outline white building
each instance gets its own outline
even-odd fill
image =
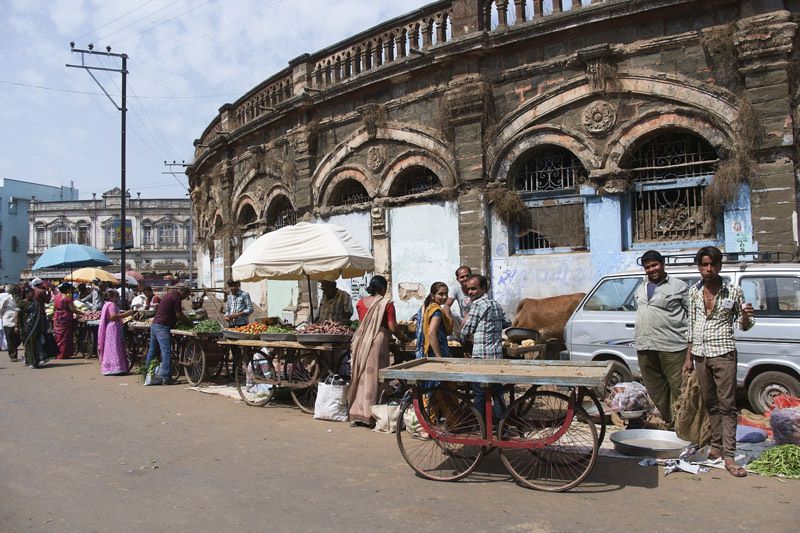
[[[29,211],[29,229],[28,266],[32,266],[44,250],[53,246],[72,243],[93,246],[113,260],[116,266],[108,269],[118,271],[120,260],[120,222],[121,192],[118,187],[102,194],[100,199],[48,202],[32,202]],[[144,274],[151,273],[155,275],[176,274],[184,276],[188,274],[191,208],[189,199],[143,199],[138,196],[133,199],[127,193],[126,216],[131,231],[132,239],[126,250],[127,269],[136,270]],[[53,277],[60,277],[54,271]]]

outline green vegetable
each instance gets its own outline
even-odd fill
[[[195,324],[191,329],[191,331],[199,332],[216,333],[221,332],[222,328],[220,324],[216,320],[208,319],[207,320],[203,320]]]
[[[768,476],[776,476],[794,479],[800,479],[800,446],[792,444],[786,444],[773,447],[767,450],[757,459],[747,465],[747,469],[752,472]]]
[[[290,327],[278,325],[272,325],[267,327],[266,333],[285,334],[291,334],[295,333],[294,328]]]

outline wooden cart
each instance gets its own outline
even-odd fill
[[[188,330],[171,329],[173,353],[177,356],[176,364],[179,370],[182,370],[188,381],[192,386],[196,386],[208,378],[215,378],[230,371],[227,351],[216,342],[222,337],[222,333],[200,332]]]
[[[319,379],[332,371],[328,362],[321,356],[322,352],[333,352],[349,349],[350,342],[336,342],[314,343],[289,341],[235,340],[228,339],[217,342],[221,346],[227,347],[231,351],[234,371],[234,377],[238,392],[245,403],[252,406],[264,406],[272,399],[276,388],[287,388],[295,404],[305,413],[313,414]],[[263,348],[269,348],[269,356],[260,353]]]
[[[381,369],[380,380],[405,380],[411,387],[401,403],[396,435],[401,453],[411,468],[424,477],[434,480],[457,480],[469,475],[492,448],[499,448],[501,460],[512,476],[525,487],[549,491],[563,491],[575,487],[589,475],[595,463],[599,446],[598,430],[582,406],[582,398],[592,395],[590,388],[604,386],[612,366],[610,362],[587,362],[484,359],[424,358]],[[473,403],[470,391],[476,385],[487,388],[482,415]],[[493,419],[492,397],[502,395],[508,403],[497,425]]]

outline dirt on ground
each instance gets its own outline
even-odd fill
[[[104,377],[96,360],[53,361],[41,369],[29,369],[2,353],[0,363],[0,486],[0,531],[106,532],[111,531],[541,531],[796,531],[800,518],[800,482],[753,476],[737,480],[722,470],[696,475],[679,473],[664,477],[662,467],[640,467],[635,460],[600,458],[588,480],[572,492],[551,494],[524,489],[514,483],[501,465],[497,452],[491,453],[470,477],[455,483],[430,482],[415,476],[400,454],[393,434],[381,434],[340,423],[317,421],[285,402],[262,408],[249,407],[236,400],[187,390],[185,385],[143,387],[136,376]]]

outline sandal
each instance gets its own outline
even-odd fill
[[[733,459],[725,459],[725,468],[729,473],[735,477],[747,477],[747,471],[741,466],[735,463]]]
[[[722,458],[722,452],[718,450],[712,449],[711,449],[708,454],[707,459],[710,461],[714,461],[718,460]]]

